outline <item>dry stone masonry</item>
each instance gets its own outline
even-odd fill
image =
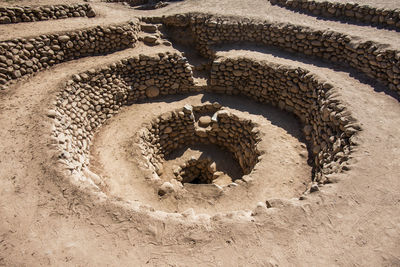
[[[158,175],[162,174],[163,168],[162,166],[167,156],[176,149],[198,144],[210,144],[215,145],[232,153],[236,159],[242,170],[243,174],[249,174],[256,164],[260,155],[257,146],[260,139],[258,128],[249,120],[244,118],[240,118],[226,110],[222,110],[218,103],[193,107],[188,105],[182,108],[164,114],[153,120],[151,124],[140,132],[140,137],[143,156],[147,159],[148,163]],[[178,181],[187,182],[194,180],[188,176],[188,172],[193,173],[200,167],[208,167],[214,163],[210,160],[192,160],[185,168],[185,176],[180,169],[176,171]],[[218,170],[199,172],[203,178],[199,179],[205,183],[211,183],[213,179],[213,174]],[[212,118],[201,115],[211,113],[213,113]]]
[[[207,184],[212,183],[216,169],[214,168],[212,160],[208,158],[202,159],[191,158],[177,169],[175,173],[176,179],[184,184],[184,183],[188,183]]]
[[[302,0],[268,0],[273,4],[296,11],[303,12],[313,15],[328,18],[332,18],[341,19],[345,21],[349,21],[360,22],[383,27],[396,29],[400,29],[400,10],[396,9],[390,9],[378,8],[367,5],[362,5],[351,2],[340,3],[342,2],[326,1]]]
[[[142,18],[147,23],[164,23],[168,29],[180,30],[180,36],[185,36],[192,39],[193,45],[195,45],[200,54],[210,59],[214,58],[213,46],[218,45],[245,42],[276,47],[292,53],[300,53],[308,56],[322,59],[330,62],[348,65],[387,85],[390,89],[400,93],[400,51],[384,48],[386,46],[369,41],[365,42],[355,41],[351,36],[331,31],[322,31],[290,24],[285,25],[262,21],[228,17],[217,17],[210,15],[192,13],[161,17],[152,17]]]
[[[245,21],[238,21],[199,16],[177,16],[162,18],[167,27],[179,27],[184,31],[190,31],[197,34],[194,40],[197,47],[202,54],[212,58],[209,87],[195,87],[192,69],[186,58],[180,55],[167,52],[151,56],[142,55],[125,59],[97,70],[91,70],[75,75],[68,81],[58,97],[55,110],[48,113],[54,120],[52,143],[57,148],[59,161],[75,179],[84,179],[101,188],[103,184],[101,178],[88,170],[89,164],[89,147],[94,134],[104,122],[118,112],[122,106],[167,95],[181,94],[203,90],[224,94],[246,96],[260,103],[271,104],[296,115],[304,125],[304,134],[308,144],[310,162],[313,166],[313,181],[320,183],[330,183],[330,174],[348,169],[348,160],[357,142],[355,135],[361,128],[339,100],[337,91],[333,85],[322,80],[318,76],[303,69],[247,58],[215,57],[211,46],[215,44],[245,41],[262,42],[269,44],[279,43],[289,49],[318,55],[336,51],[329,48],[330,42],[319,43],[321,49],[312,48],[306,44],[317,46],[318,38],[326,38],[323,34],[319,35],[285,26],[276,31],[273,25],[258,24]],[[260,153],[257,148],[260,137],[256,126],[248,119],[239,117],[226,111],[217,103],[198,106],[187,105],[180,109],[168,112],[156,118],[138,133],[143,156],[156,175],[161,175],[163,171],[163,163],[168,155],[176,149],[200,143],[216,145],[229,151],[233,154],[244,174],[250,174],[252,170],[259,160]],[[188,174],[199,170],[197,177],[203,177],[197,182],[212,183],[222,174],[212,167],[213,163],[198,158],[179,167],[175,172],[176,182],[189,182]],[[126,30],[122,27],[106,28],[111,32],[124,36],[129,36],[128,40],[135,40],[136,24],[130,24]],[[52,38],[63,44],[70,42],[75,35],[57,35]],[[175,186],[167,183],[161,191],[165,193]],[[348,48],[344,43],[335,48],[339,51]],[[292,37],[305,42],[290,43]],[[377,67],[388,66],[386,62]],[[346,60],[337,56],[337,61]],[[399,78],[392,73],[393,80]]]
[[[211,91],[232,95],[245,95],[258,102],[271,104],[294,114],[304,123],[304,133],[309,145],[310,154],[313,161],[314,173],[314,181],[319,182],[329,182],[329,174],[339,172],[347,169],[347,161],[356,142],[353,136],[360,129],[358,125],[338,99],[338,94],[331,84],[320,80],[317,76],[310,73],[306,70],[283,65],[243,58],[218,58],[213,62],[211,76]]]
[[[55,34],[42,35],[34,38],[21,38],[10,40],[0,42],[0,86],[4,86],[7,82],[38,71],[59,63],[87,56],[99,55],[109,53],[131,47],[136,43],[139,29],[138,24],[132,21],[132,22],[117,25],[107,26],[99,26],[87,29]]]
[[[125,59],[98,70],[90,70],[72,77],[59,95],[55,110],[50,112],[49,116],[55,119],[52,140],[53,145],[57,148],[59,160],[70,173],[87,179],[100,187],[103,181],[88,170],[89,160],[88,156],[89,148],[93,135],[103,122],[117,113],[121,106],[164,95],[193,92],[197,91],[193,83],[193,75],[189,64],[185,58],[177,54],[161,53],[155,57],[142,56]],[[319,183],[330,183],[330,174],[348,169],[347,162],[357,142],[354,136],[360,130],[359,126],[339,100],[337,92],[332,85],[303,69],[243,58],[218,58],[213,62],[211,74],[211,85],[207,90],[223,94],[248,96],[258,102],[274,105],[297,115],[304,124],[304,133],[309,145],[310,158],[314,167],[313,180]],[[216,144],[232,152],[245,174],[249,174],[257,162],[259,154],[257,148],[259,137],[257,128],[250,121],[231,114],[215,103],[199,107],[186,106],[180,109],[166,113],[153,120],[149,126],[139,133],[143,155],[157,174],[162,174],[162,164],[166,156],[177,148],[195,143]],[[180,168],[177,172],[177,178],[182,177]],[[210,119],[206,117],[209,112],[214,113]]]
[[[115,63],[97,70],[91,70],[75,75],[67,82],[66,86],[60,93],[58,97],[55,110],[50,112],[49,116],[54,118],[54,125],[52,141],[59,152],[59,161],[72,173],[78,174],[87,167],[89,162],[88,154],[91,141],[94,133],[106,119],[110,118],[117,113],[121,106],[161,95],[165,95],[188,92],[193,83],[191,69],[186,59],[176,54],[161,53],[156,56],[141,56],[124,59]]]
[[[96,16],[95,12],[89,4],[73,4],[71,5],[57,5],[35,6],[8,7],[0,7],[0,24],[4,24],[26,22],[43,21],[45,20],[62,19],[74,17],[87,17],[91,18]]]

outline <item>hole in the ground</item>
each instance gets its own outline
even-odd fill
[[[256,147],[259,140],[259,132],[255,124],[250,120],[240,118],[224,109],[217,103],[194,106],[186,105],[180,109],[165,113],[154,119],[152,124],[142,130],[140,136],[143,154],[147,159],[149,164],[159,176],[163,176],[171,164],[177,165],[173,170],[174,178],[182,183],[203,184],[209,184],[214,183],[224,187],[245,174],[249,174],[257,163],[260,153]],[[198,148],[201,143],[202,147]]]
[[[202,184],[208,184],[212,183],[214,176],[215,171],[216,173],[216,164],[210,159],[197,159],[193,158],[188,161],[181,166],[179,168],[176,173],[176,179],[183,183]]]
[[[163,165],[164,171],[162,178],[166,178],[165,181],[172,177],[184,184],[186,183],[201,184],[215,184],[221,186],[225,186],[230,184],[243,176],[243,171],[234,154],[221,146],[210,144],[201,144],[178,149],[174,151],[166,157]]]

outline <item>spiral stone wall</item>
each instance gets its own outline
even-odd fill
[[[31,38],[21,38],[10,40],[0,42],[0,87],[11,80],[17,79],[25,75],[31,74],[40,70],[59,63],[83,57],[104,54],[124,49],[133,46],[136,42],[139,29],[138,24],[132,21],[132,22],[117,25],[107,26],[99,26],[87,29],[55,34],[43,35]]]
[[[283,25],[270,22],[228,17],[217,17],[210,15],[193,13],[189,14],[160,17],[149,17],[143,18],[144,21],[154,23],[163,23],[170,28],[178,28],[187,33],[193,38],[193,42],[200,54],[209,58],[213,58],[215,52],[212,47],[215,45],[245,42],[277,47],[290,52],[294,52],[336,63],[346,64],[380,81],[396,92],[400,94],[400,51],[384,48],[380,45],[370,41],[366,42],[355,41],[351,36],[331,31],[322,31],[290,24]]]
[[[333,85],[321,80],[316,76],[303,69],[244,58],[219,58],[213,62],[211,77],[211,86],[206,90],[223,94],[248,96],[258,102],[274,105],[293,113],[304,123],[304,133],[309,145],[311,163],[314,167],[314,180],[321,183],[329,182],[329,174],[348,169],[347,162],[354,147],[357,143],[353,136],[361,129],[355,120],[337,98],[338,94]],[[55,110],[50,112],[49,116],[55,119],[52,141],[57,148],[59,160],[71,173],[78,173],[89,165],[88,151],[93,135],[106,119],[111,118],[122,106],[158,96],[197,91],[193,84],[192,71],[186,59],[176,54],[160,54],[153,57],[141,56],[122,60],[100,70],[91,70],[74,76],[59,94]],[[257,133],[250,121],[239,119],[221,111],[217,112],[218,123],[204,130],[193,127],[193,117],[196,116],[191,107],[187,106],[179,110],[170,112],[154,120],[146,130],[141,132],[145,144],[143,153],[157,170],[164,156],[182,145],[199,142],[219,144],[234,153],[244,172],[249,173],[258,160],[256,151]]]
[[[49,116],[54,118],[54,126],[52,136],[53,145],[57,148],[59,161],[69,170],[74,173],[79,172],[84,168],[88,166],[89,160],[88,156],[89,148],[93,135],[106,119],[110,118],[117,113],[121,106],[161,95],[175,94],[181,92],[187,92],[193,83],[191,69],[185,58],[175,54],[161,53],[157,56],[142,56],[127,58],[98,70],[91,70],[75,75],[66,84],[65,88],[59,93],[55,110],[49,111]]]
[[[350,2],[345,3],[330,1],[299,0],[268,0],[273,4],[296,11],[304,12],[313,15],[329,18],[335,18],[349,21],[360,22],[389,28],[400,29],[400,11],[395,9],[390,9],[378,8],[367,5],[361,5],[356,3]]]
[[[71,17],[87,17],[91,18],[96,16],[95,12],[89,4],[74,4],[70,5],[56,5],[34,6],[8,7],[0,7],[0,24],[5,24],[25,22],[29,22],[49,20],[56,19],[63,19]]]
[[[327,175],[347,169],[346,163],[355,144],[354,135],[360,128],[343,105],[339,102],[337,93],[332,84],[322,81],[316,76],[303,69],[244,58],[219,58],[213,62],[211,74],[211,90],[220,93],[232,95],[245,95],[258,102],[271,104],[294,114],[304,123],[304,133],[308,143],[314,171],[314,179],[318,182],[329,182]]]

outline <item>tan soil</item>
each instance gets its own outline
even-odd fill
[[[153,217],[133,213],[127,220],[124,209],[110,204],[100,205],[73,188],[55,172],[48,142],[51,121],[46,115],[62,82],[75,73],[112,62],[130,55],[173,49],[159,46],[152,48],[141,46],[104,56],[85,58],[56,65],[12,86],[9,90],[0,92],[0,253],[0,266],[228,266],[400,266],[400,126],[400,105],[396,97],[374,82],[367,82],[358,74],[315,61],[278,52],[242,46],[220,48],[232,56],[244,55],[310,69],[340,88],[341,99],[364,128],[358,136],[360,143],[353,155],[351,170],[335,175],[337,183],[326,185],[318,192],[309,195],[307,200],[301,201],[290,192],[280,192],[277,196],[265,195],[246,196],[244,203],[237,195],[221,202],[220,207],[235,208],[236,204],[254,211],[254,202],[268,200],[272,207],[263,212],[233,212],[231,221],[215,216],[211,222],[196,211],[202,204],[193,207],[196,216],[190,211],[186,214],[197,222],[177,222],[169,215],[158,213]],[[139,15],[178,13],[186,11],[206,11],[220,14],[239,15],[300,24],[352,34],[368,40],[376,40],[398,48],[399,33],[368,27],[343,24],[339,22],[319,21],[315,18],[271,6],[265,0],[247,1],[228,0],[218,1],[200,1],[189,0],[154,11],[135,11],[118,4],[93,3],[100,16],[94,19],[83,18],[0,26],[0,35],[2,40],[14,37],[38,35],[43,33],[124,21]],[[140,105],[148,109],[155,106],[160,109],[144,114],[135,112],[139,106],[126,107],[101,130],[95,140],[94,150],[103,152],[94,156],[106,174],[115,170],[110,179],[121,179],[121,183],[111,185],[111,193],[116,200],[124,193],[128,199],[137,189],[122,188],[124,170],[131,170],[132,166],[126,159],[123,141],[129,139],[132,133],[119,131],[120,141],[110,135],[125,124],[135,130],[147,116],[187,103],[183,100],[171,103],[155,102]],[[284,127],[270,124],[267,128],[276,134],[280,132],[282,139],[274,140],[285,144],[289,159],[299,163],[299,140],[283,132]],[[141,201],[150,200],[147,204],[156,206],[155,192],[143,186]],[[303,165],[297,167],[287,163],[289,173],[310,171]],[[275,115],[280,124],[289,123],[292,119]],[[34,1],[18,1],[18,4],[32,4]],[[271,117],[258,118],[268,124]],[[277,172],[281,168],[271,163],[271,167]],[[287,194],[288,198],[277,199],[281,194]],[[387,5],[396,5],[397,1],[393,0]],[[49,0],[41,3],[61,3]],[[235,219],[238,213],[243,219]]]

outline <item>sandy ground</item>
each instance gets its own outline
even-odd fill
[[[350,171],[334,176],[338,182],[325,186],[302,201],[289,195],[285,198],[263,194],[244,198],[234,197],[221,201],[220,207],[234,209],[239,205],[245,211],[233,213],[231,217],[219,216],[217,210],[212,218],[201,216],[195,205],[182,222],[165,216],[148,216],[140,212],[130,212],[110,202],[100,204],[81,192],[73,189],[55,169],[48,142],[51,121],[46,115],[63,81],[75,73],[139,53],[154,53],[148,47],[140,46],[105,56],[81,59],[57,65],[13,86],[9,90],[0,92],[0,253],[0,266],[267,266],[400,266],[400,161],[400,106],[397,97],[378,84],[351,70],[276,51],[246,47],[221,47],[221,55],[234,57],[241,55],[306,68],[340,87],[341,99],[362,125],[363,131],[358,135],[360,144],[352,155]],[[0,35],[2,40],[14,37],[34,35],[49,32],[124,21],[139,14],[175,13],[193,10],[248,16],[272,20],[303,24],[317,28],[329,28],[359,36],[364,39],[377,40],[397,48],[399,33],[367,27],[324,21],[320,22],[315,18],[270,6],[263,0],[249,2],[232,0],[200,2],[190,0],[155,11],[140,12],[109,4],[95,3],[95,8],[106,7],[97,19],[75,19],[52,22],[41,22],[16,25],[0,25]],[[123,146],[114,140],[115,146],[99,146],[111,140],[109,135],[128,121],[129,114],[134,114],[138,107],[132,106],[124,109],[101,130],[95,140],[102,154],[94,156],[105,172],[114,170],[108,160],[124,155]],[[298,159],[297,139],[283,133],[284,126],[271,125],[265,128],[281,134],[282,139],[274,141],[286,143],[288,156]],[[129,186],[119,188],[111,186],[110,199],[122,201],[121,194],[128,198],[133,197],[136,188],[129,190]],[[163,205],[143,186],[144,195],[139,196],[150,206]],[[268,200],[272,208],[255,208],[254,202]],[[148,109],[157,104],[160,110],[170,108],[160,103],[146,103]],[[293,165],[292,172],[308,172],[303,164],[298,170]],[[272,114],[260,118],[267,126]],[[131,127],[138,127],[144,118],[139,118]],[[290,123],[290,118],[281,118],[280,123]],[[120,133],[122,138],[129,139],[129,133]],[[129,164],[116,171],[132,168]],[[158,47],[159,51],[173,48]],[[122,166],[126,160],[119,160]],[[387,2],[394,5],[397,1]],[[278,170],[276,165],[270,167]]]

